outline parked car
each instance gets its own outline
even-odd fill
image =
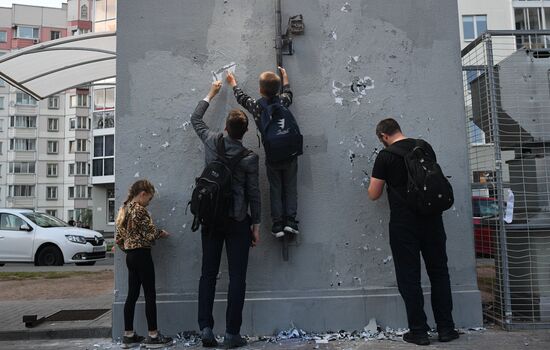
[[[496,217],[499,215],[499,207],[496,198],[489,197],[473,196],[472,199],[473,214],[474,234],[476,256],[481,257],[487,257],[492,258],[495,254],[495,240],[494,225],[487,224],[487,218]]]
[[[72,226],[52,216],[31,210],[21,209],[0,209],[0,266],[10,262],[29,262],[38,265],[62,265],[66,263],[75,263],[79,265],[93,265],[99,260],[105,259],[106,253],[106,245],[102,234],[95,231]]]

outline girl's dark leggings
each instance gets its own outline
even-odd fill
[[[128,293],[124,308],[124,313],[125,331],[131,331],[135,328],[133,326],[135,306],[140,294],[140,287],[143,286],[145,301],[145,309],[149,332],[157,330],[156,290],[155,289],[155,275],[154,266],[151,254],[151,249],[147,248],[140,248],[138,249],[128,250],[126,254],[126,262],[128,270]]]

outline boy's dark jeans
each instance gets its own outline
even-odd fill
[[[297,212],[297,172],[298,170],[297,157],[295,157],[288,161],[277,163],[271,163],[266,162],[267,176],[269,181],[270,189],[271,215],[273,222],[278,222],[282,221],[287,217],[295,219]]]
[[[210,232],[203,230],[202,235],[202,274],[200,279],[199,288],[198,322],[201,330],[206,327],[214,328],[214,320],[212,314],[215,295],[216,284],[224,242],[226,247],[229,275],[229,283],[226,316],[226,332],[234,335],[239,334],[242,321],[242,311],[244,303],[246,287],[246,279],[249,251],[252,237],[250,228],[251,222],[249,217],[240,222],[228,218],[227,223],[221,229]]]
[[[409,329],[414,332],[424,332],[430,329],[427,324],[426,315],[424,311],[424,298],[421,286],[421,269],[420,254],[422,254],[431,285],[431,301],[434,316],[438,330],[454,329],[454,324],[452,316],[452,297],[447,264],[446,245],[446,236],[441,216],[426,218],[421,218],[405,213],[405,215],[392,215],[389,226],[390,242],[396,273],[398,288],[406,307]]]

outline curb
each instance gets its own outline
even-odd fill
[[[52,339],[86,338],[111,338],[112,332],[111,327],[97,327],[95,328],[63,328],[57,329],[31,330],[0,331],[0,345],[2,341],[31,340]]]

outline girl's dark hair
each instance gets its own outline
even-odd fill
[[[126,213],[126,207],[131,200],[143,191],[149,194],[154,195],[155,193],[155,189],[152,183],[146,179],[142,179],[135,182],[130,186],[126,200],[123,203],[118,212],[116,220],[116,225],[122,225],[125,219]]]

